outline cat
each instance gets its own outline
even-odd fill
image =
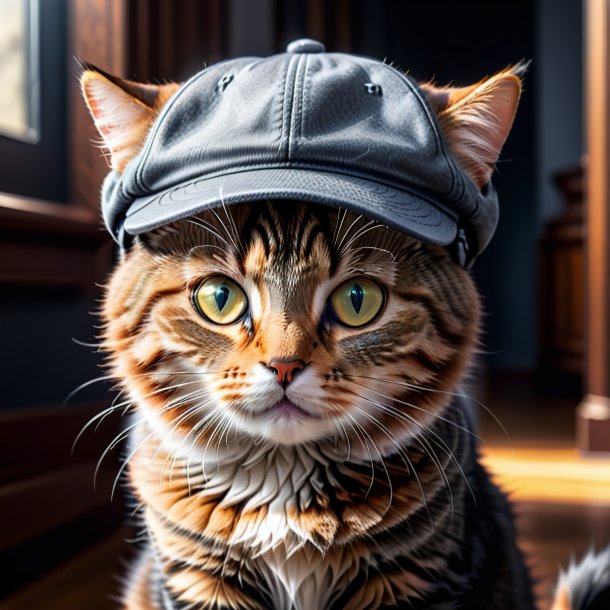
[[[473,281],[448,248],[422,241],[344,208],[294,200],[275,199],[220,206],[140,233],[126,248],[105,289],[102,311],[103,341],[112,372],[129,398],[113,408],[130,408],[129,449],[122,466],[137,501],[147,543],[128,575],[122,603],[126,610],[199,608],[203,609],[356,610],[388,608],[494,610],[526,610],[535,608],[529,575],[519,551],[509,505],[479,462],[469,407],[459,388],[479,341],[480,303]],[[513,66],[472,86],[461,88],[419,85],[454,159],[479,189],[485,188],[512,122],[520,95],[522,68]],[[83,92],[114,172],[122,174],[141,150],[160,113],[179,88],[176,84],[154,86],[125,81],[87,65],[81,79]]]

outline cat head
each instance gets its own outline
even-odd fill
[[[123,258],[107,286],[104,302],[105,346],[110,353],[114,372],[154,429],[180,447],[217,445],[223,438],[262,439],[283,445],[325,440],[346,444],[354,452],[387,451],[407,437],[417,435],[439,416],[468,365],[478,336],[479,303],[469,274],[455,264],[444,248],[427,244],[345,210],[307,203],[273,201],[218,208],[141,235]],[[511,68],[468,88],[441,88],[428,84],[420,86],[436,115],[449,149],[478,188],[486,186],[513,118],[520,92],[519,73]],[[96,70],[85,70],[82,79],[83,91],[113,168],[120,172],[139,151],[157,114],[177,85],[145,86],[117,79]]]

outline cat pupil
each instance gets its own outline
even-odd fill
[[[360,313],[361,308],[363,302],[364,292],[361,286],[355,283],[350,293],[351,301],[353,306],[356,313]]]
[[[215,298],[218,309],[222,311],[228,300],[229,294],[229,288],[225,286],[221,286],[216,289],[215,294]]]

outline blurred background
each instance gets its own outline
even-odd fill
[[[0,525],[0,608],[112,608],[120,557],[130,556],[121,498],[109,499],[120,447],[110,451],[101,468],[96,492],[91,482],[98,458],[121,428],[111,417],[85,436],[70,456],[72,441],[85,422],[112,401],[111,387],[102,380],[86,386],[64,403],[75,387],[105,375],[95,348],[97,298],[116,253],[100,222],[98,203],[100,183],[108,168],[92,142],[98,140],[79,92],[77,56],[119,76],[150,82],[182,81],[206,65],[227,57],[280,53],[293,38],[309,37],[322,41],[328,50],[350,52],[384,59],[422,81],[467,85],[520,60],[531,60],[520,107],[494,180],[500,194],[501,222],[493,243],[477,262],[474,272],[486,309],[482,350],[469,390],[500,419],[507,433],[482,409],[480,420],[484,459],[515,498],[523,545],[541,582],[538,589],[543,605],[551,589],[550,578],[571,553],[610,543],[610,437],[609,398],[610,329],[607,291],[610,265],[608,177],[610,141],[607,1],[599,0],[375,1],[343,0],[0,0],[0,374]]]

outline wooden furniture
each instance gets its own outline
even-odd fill
[[[565,211],[547,224],[541,241],[539,293],[540,363],[540,368],[546,379],[554,379],[558,373],[571,375],[580,380],[584,372],[584,241],[584,221],[583,217],[584,195],[584,177],[582,167],[578,166],[555,174],[553,178],[567,203]]]

